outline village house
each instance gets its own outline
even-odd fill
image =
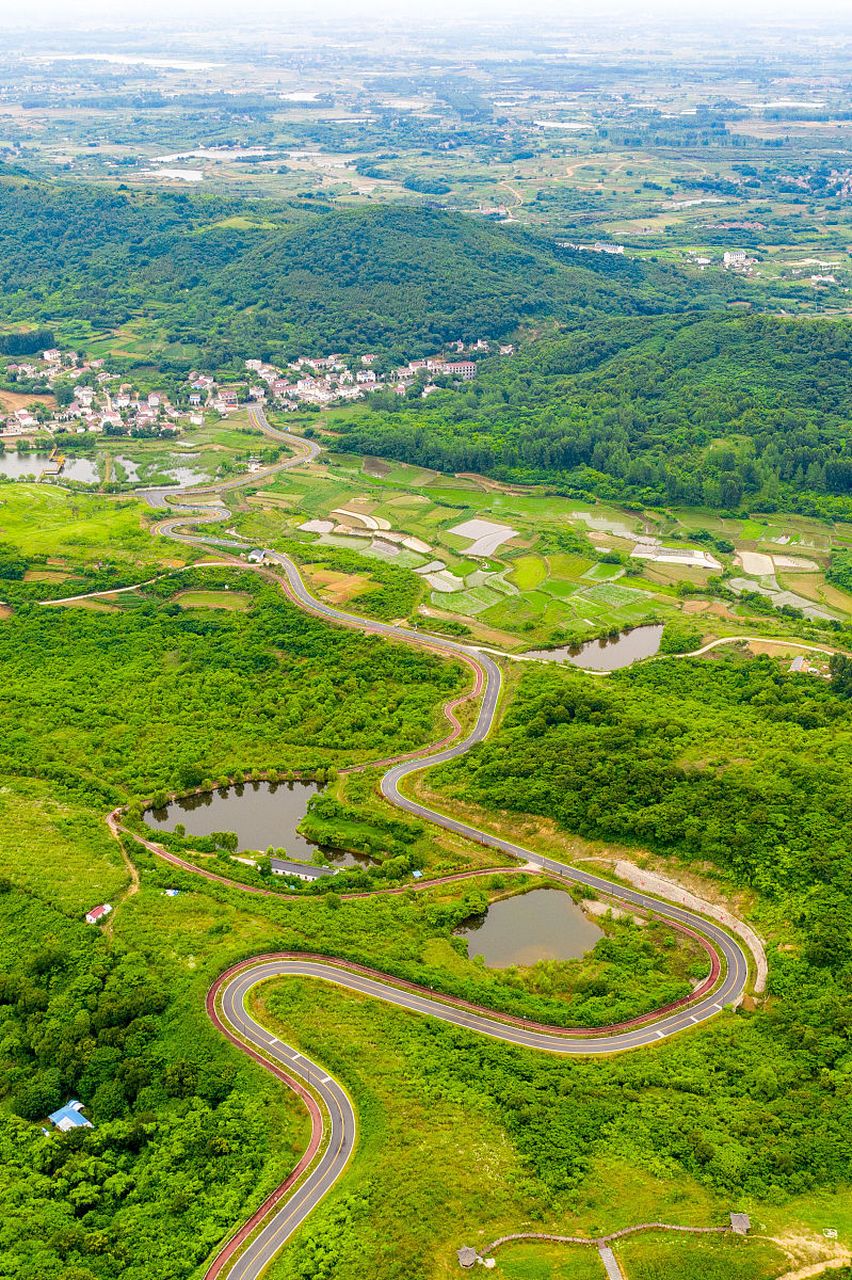
[[[84,1103],[72,1099],[62,1107],[48,1116],[50,1121],[60,1132],[67,1132],[73,1129],[83,1127],[94,1127],[91,1122],[82,1114]]]
[[[471,361],[463,361],[465,362],[450,363],[444,364],[439,371],[449,376],[458,377],[464,380],[470,380],[476,377],[477,367],[475,363]]]
[[[103,921],[112,911],[112,907],[110,903],[106,903],[95,906],[86,913],[85,919],[88,924],[97,924]]]

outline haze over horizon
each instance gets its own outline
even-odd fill
[[[159,24],[174,31],[184,25],[206,27],[222,25],[239,30],[277,22],[383,21],[410,23],[425,31],[421,6],[414,0],[321,0],[309,5],[303,0],[251,0],[237,15],[228,0],[149,0],[142,9],[130,0],[37,0],[24,9],[0,13],[0,29],[41,29],[46,23],[66,30],[98,25],[110,30],[124,26],[132,34]],[[448,0],[436,0],[430,7],[430,23],[450,21],[454,26],[527,23],[533,14],[537,20],[551,20],[555,28],[578,21],[619,21],[641,27],[661,20],[701,28],[714,27],[733,21],[747,28],[753,24],[772,26],[792,24],[806,29],[825,24],[849,25],[852,20],[852,7],[844,0],[817,0],[805,10],[792,0],[770,0],[719,0],[710,11],[700,0],[623,0],[603,5],[584,0],[556,4],[541,0],[522,5],[518,0],[499,0],[497,4],[481,0],[465,5],[463,12]]]

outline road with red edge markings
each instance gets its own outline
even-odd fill
[[[357,1131],[354,1109],[343,1088],[317,1064],[271,1035],[249,1012],[246,1001],[255,985],[274,977],[294,977],[321,980],[517,1046],[566,1055],[609,1054],[649,1046],[710,1019],[742,997],[748,978],[748,963],[741,944],[719,926],[689,910],[572,867],[432,809],[405,794],[401,785],[416,772],[462,755],[487,737],[495,720],[501,688],[501,671],[490,655],[453,640],[347,614],[309,595],[296,564],[282,553],[267,551],[264,559],[283,568],[287,595],[305,610],[332,623],[432,649],[474,667],[483,695],[473,729],[426,755],[392,764],[381,780],[381,792],[390,803],[426,821],[531,864],[564,881],[587,886],[629,906],[649,912],[695,935],[715,954],[710,980],[680,1007],[671,1007],[649,1020],[593,1032],[542,1027],[502,1017],[462,1002],[433,997],[413,986],[327,958],[300,956],[263,957],[243,963],[221,976],[208,995],[208,1010],[219,1029],[306,1099],[312,1122],[311,1144],[296,1169],[218,1255],[206,1273],[206,1280],[226,1274],[229,1280],[257,1280],[277,1253],[341,1176],[352,1153]],[[211,538],[179,532],[184,525],[222,520],[224,510],[198,511],[185,501],[186,512],[163,521],[157,528],[160,534],[192,544],[212,543],[245,552],[247,545],[235,539]],[[151,504],[163,506],[178,494],[149,494]],[[272,434],[261,410],[254,410],[255,423]],[[301,457],[278,465],[278,471],[305,461]],[[313,442],[305,442],[312,458],[320,451]]]

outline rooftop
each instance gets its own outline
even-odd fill
[[[336,874],[336,868],[320,866],[314,864],[271,858],[270,865],[273,872],[277,874],[292,874],[312,879],[316,879]]]
[[[49,1116],[50,1121],[59,1129],[64,1132],[76,1127],[93,1127],[91,1123],[82,1113],[83,1104],[75,1099],[70,1101]]]

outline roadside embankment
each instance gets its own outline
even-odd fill
[[[742,940],[747,947],[754,961],[755,967],[754,991],[759,994],[765,990],[768,970],[765,951],[762,941],[753,929],[725,908],[706,900],[675,882],[657,873],[643,869],[630,862],[619,860],[615,866],[615,874],[621,879],[642,891],[668,900],[715,920]]]

